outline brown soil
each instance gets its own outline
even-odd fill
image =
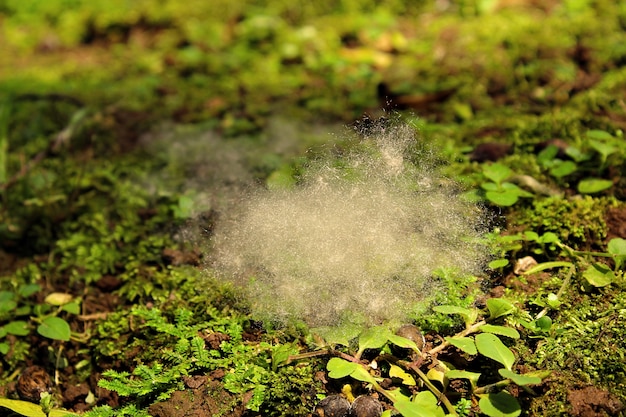
[[[592,417],[615,416],[621,415],[620,413],[624,411],[624,405],[614,396],[608,392],[592,386],[588,386],[581,389],[576,389],[569,392],[568,399],[571,406],[571,415],[577,417]]]
[[[605,221],[607,225],[608,230],[607,235],[607,241],[613,238],[626,238],[626,206],[621,206],[615,207],[609,209],[605,215]]]
[[[223,416],[238,417],[244,415],[245,409],[243,405],[233,406],[239,403],[239,398],[225,390],[222,384],[218,381],[209,381],[207,376],[198,376],[186,378],[185,383],[188,389],[184,391],[175,391],[168,400],[156,403],[149,407],[149,414],[155,417],[208,417]]]

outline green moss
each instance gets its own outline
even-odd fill
[[[553,197],[540,200],[536,198],[528,209],[514,213],[508,221],[513,226],[521,226],[528,230],[541,234],[548,232],[556,233],[562,242],[575,248],[593,247],[598,248],[606,238],[607,228],[604,218],[604,214],[608,208],[618,204],[616,200],[604,197],[596,198],[588,196],[567,199]]]

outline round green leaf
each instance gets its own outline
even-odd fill
[[[359,351],[362,351],[366,349],[377,349],[383,347],[387,343],[390,332],[387,328],[383,327],[371,327],[359,335]]]
[[[511,350],[506,346],[502,342],[497,336],[489,333],[482,333],[475,336],[476,347],[479,353],[500,363],[510,370],[515,361],[515,357]]]
[[[508,265],[509,263],[510,262],[506,259],[497,259],[492,261],[488,263],[489,268],[493,269],[497,269],[502,268]]]
[[[515,306],[508,301],[501,298],[491,298],[486,301],[487,307],[490,313],[490,318],[493,319],[503,316],[507,315],[515,311]]]
[[[600,264],[593,264],[583,272],[583,276],[587,282],[591,285],[595,287],[603,287],[611,284],[615,277],[614,273],[609,269],[605,266]]]
[[[483,413],[490,417],[518,417],[521,413],[521,407],[517,400],[512,395],[505,391],[503,391],[498,393],[481,396],[479,403],[479,407]]]
[[[40,335],[55,340],[70,341],[71,331],[69,324],[64,320],[58,317],[48,317],[42,321],[42,323],[38,326],[37,331]]]
[[[20,320],[16,320],[9,323],[4,326],[5,331],[9,334],[20,336],[24,336],[28,335],[30,331],[28,327],[28,323]]]
[[[477,352],[475,343],[473,338],[465,337],[446,337],[446,341],[450,343],[450,344],[471,355],[475,355]]]
[[[519,193],[512,191],[487,191],[485,194],[486,198],[491,202],[497,205],[506,207],[514,205],[518,201],[519,197]]]
[[[349,375],[355,371],[359,365],[353,362],[350,362],[343,359],[334,357],[329,360],[327,364],[328,376],[332,378],[339,379],[345,377]]]
[[[500,326],[496,325],[485,324],[480,326],[479,330],[486,333],[490,333],[503,336],[509,337],[515,339],[519,339],[520,336],[518,331],[511,327]]]
[[[584,194],[590,194],[600,192],[612,187],[613,183],[612,181],[602,179],[593,178],[589,179],[581,180],[578,185],[577,189],[579,193]]]

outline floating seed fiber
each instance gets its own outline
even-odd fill
[[[436,291],[445,291],[432,276],[436,268],[451,268],[463,273],[476,273],[487,255],[477,242],[482,230],[481,211],[460,197],[457,185],[438,173],[433,152],[416,140],[415,130],[412,126],[381,124],[362,133],[360,142],[352,147],[312,162],[294,187],[250,192],[227,217],[217,225],[213,239],[213,266],[224,279],[233,280],[247,289],[254,314],[265,320],[287,322],[292,319],[303,320],[312,327],[337,325],[347,315],[358,315],[371,324],[391,320],[406,320],[417,302],[426,300]]]

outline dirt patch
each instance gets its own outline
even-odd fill
[[[617,416],[624,410],[624,406],[620,400],[608,392],[592,386],[587,387],[570,391],[568,395],[568,400],[571,406],[571,415],[578,417],[590,417]]]
[[[242,405],[234,406],[239,403],[239,399],[224,389],[223,385],[218,381],[210,381],[205,383],[206,377],[188,378],[185,382],[191,389],[174,392],[168,400],[162,402],[156,403],[149,407],[149,414],[155,417],[206,417],[223,416],[238,417],[243,416],[245,410]]]
[[[619,207],[613,207],[608,209],[605,215],[605,221],[608,229],[607,234],[607,240],[614,238],[626,238],[626,206],[621,206]]]

